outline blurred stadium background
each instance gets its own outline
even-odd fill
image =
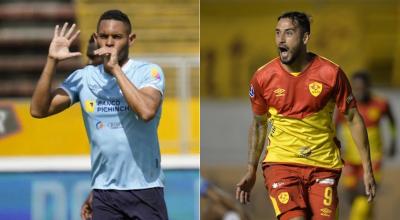
[[[271,59],[277,56],[274,40],[274,32],[277,18],[282,12],[296,10],[303,11],[312,16],[311,33],[309,49],[341,65],[349,77],[354,71],[365,69],[370,71],[373,85],[378,93],[388,98],[391,103],[398,125],[400,124],[400,20],[400,2],[395,0],[368,0],[364,1],[354,0],[321,1],[315,0],[280,1],[276,0],[237,0],[233,1],[223,0],[202,0],[200,16],[201,24],[201,115],[201,175],[222,188],[233,196],[236,184],[245,172],[247,161],[247,135],[252,116],[248,96],[248,85],[250,78],[257,69]],[[397,207],[400,202],[400,190],[398,183],[400,168],[399,143],[397,143],[397,158],[385,161],[383,172],[383,181],[379,189],[375,207],[375,219],[399,219],[400,211]],[[245,207],[253,219],[274,219],[274,214],[263,183],[262,174],[260,170],[252,196],[252,202]],[[340,219],[345,219],[348,212],[348,206],[342,198]],[[201,214],[205,211],[202,206],[208,201],[201,199]]]
[[[109,9],[120,9],[128,14],[133,23],[133,30],[138,35],[130,55],[135,59],[143,59],[157,63],[163,68],[166,78],[166,91],[162,117],[159,129],[162,157],[162,165],[165,169],[166,183],[166,200],[171,220],[198,219],[199,213],[198,209],[199,129],[199,113],[199,0],[193,0],[32,0],[0,0],[0,7],[0,187],[0,219],[30,219],[34,220],[53,219],[79,219],[80,206],[89,192],[90,174],[89,147],[83,123],[79,105],[75,105],[61,114],[42,120],[34,119],[29,116],[29,104],[31,95],[45,62],[49,44],[56,24],[76,22],[81,30],[80,39],[74,42],[72,49],[86,54],[86,47],[90,36],[95,30],[98,19],[102,12]],[[60,63],[54,82],[55,87],[72,71],[83,66],[87,62],[86,56]]]

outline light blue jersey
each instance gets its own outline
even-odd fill
[[[84,121],[91,148],[92,188],[97,189],[117,189],[121,190],[150,188],[155,187],[163,187],[163,175],[160,166],[160,154],[157,130],[161,114],[161,104],[156,115],[151,121],[147,122],[140,119],[137,114],[130,109],[114,77],[104,71],[103,65],[95,66],[90,65],[73,72],[60,86],[70,95],[71,103],[80,102]],[[152,87],[159,90],[162,95],[164,91],[164,76],[160,67],[154,64],[130,59],[122,68],[129,80],[139,89],[146,87]]]

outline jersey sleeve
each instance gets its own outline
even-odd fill
[[[62,90],[66,91],[69,96],[71,101],[71,105],[79,101],[79,93],[83,86],[83,82],[82,81],[83,79],[81,70],[77,70],[71,74],[68,78],[63,81],[59,88],[64,89]]]
[[[157,65],[151,64],[149,67],[144,70],[143,79],[139,87],[137,88],[141,89],[147,87],[151,87],[159,91],[161,94],[162,95],[164,94],[165,86],[165,80],[163,72],[161,68]]]
[[[262,94],[263,94],[263,91],[257,80],[257,74],[255,74],[252,79],[250,83],[250,88],[249,93],[252,109],[253,113],[257,115],[264,115],[268,110],[268,106]]]
[[[340,113],[344,113],[349,109],[355,107],[356,107],[356,101],[352,93],[352,90],[348,79],[342,69],[339,68],[334,91],[334,96],[336,103],[337,109],[338,109]]]

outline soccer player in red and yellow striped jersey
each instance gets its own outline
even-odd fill
[[[310,23],[307,15],[299,12],[289,12],[282,15],[278,18],[275,38],[279,56],[257,70],[252,79],[249,92],[254,116],[252,125],[249,132],[249,159],[247,172],[237,185],[236,196],[242,203],[248,203],[250,196],[250,192],[256,180],[256,172],[267,134],[267,123],[269,123],[268,144],[263,164],[263,172],[266,186],[278,219],[303,220],[336,219],[338,202],[337,191],[337,186],[343,164],[340,156],[339,143],[335,136],[335,130],[332,122],[332,118],[335,105],[345,115],[356,143],[365,169],[364,177],[366,193],[371,201],[375,194],[375,184],[369,152],[369,146],[365,126],[356,106],[356,102],[352,94],[350,85],[344,73],[339,66],[320,56],[307,52],[307,45],[310,35]]]
[[[380,123],[383,118],[387,117],[390,126],[391,134],[391,139],[387,155],[390,157],[394,156],[396,147],[396,126],[394,118],[387,100],[372,93],[370,87],[370,82],[368,73],[363,70],[352,75],[351,82],[359,111],[366,124],[370,146],[371,157],[374,172],[378,185],[381,180],[381,167],[383,156],[381,133],[381,127]],[[363,194],[362,186],[360,183],[362,179],[363,169],[360,156],[357,153],[357,149],[351,137],[351,133],[346,124],[342,115],[339,115],[338,125],[345,125],[341,126],[343,141],[345,166],[343,170],[343,185],[346,191],[346,196],[352,206],[349,217],[350,220],[361,220],[370,219],[372,215],[372,204],[368,204],[367,200]]]

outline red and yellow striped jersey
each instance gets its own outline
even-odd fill
[[[357,102],[357,107],[361,115],[364,120],[367,130],[370,147],[371,160],[374,162],[379,162],[382,158],[382,146],[381,133],[379,123],[382,118],[388,113],[389,106],[388,102],[384,99],[380,97],[376,96],[372,96],[370,100],[365,103],[361,102]],[[344,160],[352,164],[361,164],[361,159],[358,153],[357,149],[353,140],[348,126],[343,126],[342,130],[344,145],[345,149]],[[342,115],[340,115],[339,120],[340,123],[344,122],[344,119]]]
[[[268,113],[271,126],[268,136],[269,142],[264,162],[295,163],[328,168],[342,168],[339,145],[335,135],[335,129],[332,122],[333,112],[336,104],[339,110],[343,112],[352,107],[356,106],[348,80],[343,71],[335,64],[324,58],[313,54],[313,58],[306,69],[296,76],[291,74],[284,70],[278,57],[257,70],[251,81],[250,90],[250,97],[254,114],[261,115]]]

